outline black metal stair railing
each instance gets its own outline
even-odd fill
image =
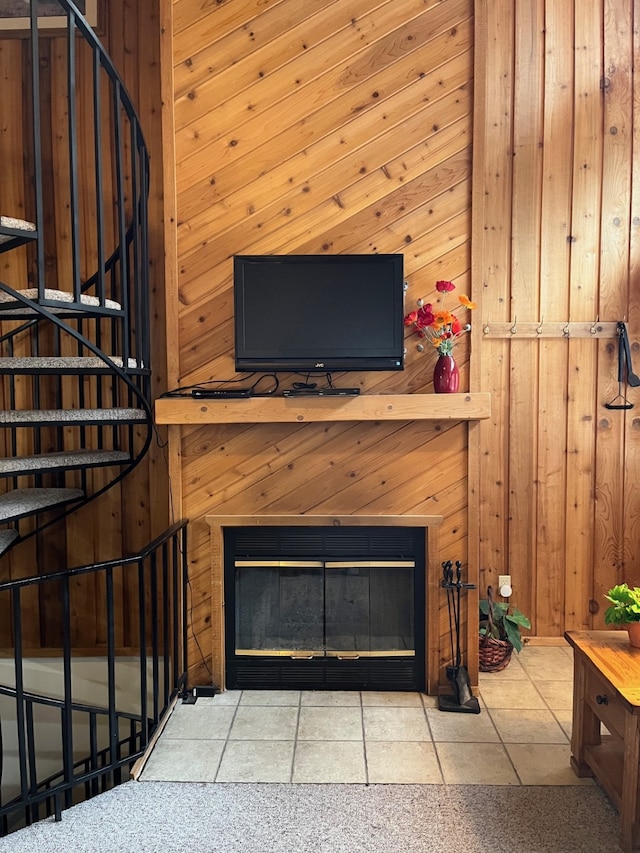
[[[31,134],[12,169],[23,170],[24,212],[0,210],[0,251],[6,260],[0,286],[0,435],[4,435],[5,454],[0,466],[0,554],[60,520],[122,481],[144,457],[152,439],[147,200],[149,185],[149,158],[140,124],[132,102],[110,58],[72,0],[60,0],[60,13],[66,17],[66,39],[56,38],[56,73],[42,73],[50,60],[50,42],[38,27],[38,2],[30,0],[30,39],[23,39],[24,67],[31,70],[22,81],[22,102],[29,107]],[[50,112],[59,108],[57,133],[42,131],[52,123]],[[59,45],[66,47],[62,60]]]
[[[11,613],[11,629],[14,642],[13,661],[5,661],[0,696],[0,835],[53,814],[59,819],[63,809],[119,784],[147,746],[172,701],[186,689],[186,645],[187,521],[177,523],[138,554],[128,558],[0,584],[0,612]],[[104,590],[103,602],[95,614],[96,643],[91,655],[91,703],[78,694],[85,637],[76,637],[71,614],[78,610],[89,582]],[[57,665],[51,657],[31,659],[25,643],[30,596],[49,601],[49,620],[59,626]],[[57,695],[44,695],[29,685],[42,685],[46,669],[60,688]],[[57,760],[57,769],[51,770],[52,758]],[[127,668],[125,677],[118,671],[120,666]],[[102,688],[102,702],[95,698]]]

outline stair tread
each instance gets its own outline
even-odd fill
[[[34,488],[32,489],[17,489],[0,496],[0,521],[5,521],[46,509],[84,497],[83,490],[75,488],[64,489],[60,488]]]
[[[22,231],[26,232],[27,236],[32,232],[36,231],[36,224],[22,219],[0,215],[0,228],[12,229],[14,231]],[[4,234],[0,232],[0,244],[8,241],[14,239],[13,235]]]
[[[108,450],[99,451],[89,450],[78,450],[76,451],[62,451],[28,456],[0,458],[0,476],[35,470],[47,470],[95,465],[118,464],[130,461],[130,454],[124,451]]]
[[[108,368],[103,360],[96,356],[85,357],[81,356],[36,356],[32,357],[22,356],[20,357],[0,357],[0,370],[11,369],[26,369],[30,368],[51,369],[92,368]],[[107,356],[119,367],[123,367],[124,359],[120,356]],[[129,368],[143,367],[133,358],[129,358],[126,363]]]
[[[99,298],[91,295],[83,294],[80,300],[83,306],[91,307],[103,307],[112,310],[120,310],[122,305],[112,300],[106,298],[103,305],[101,305]],[[68,291],[45,288],[44,297],[46,300],[63,303],[74,303],[74,294]],[[8,304],[14,305],[20,304],[23,309],[30,312],[37,313],[35,310],[22,305],[8,293],[0,290],[0,309]],[[28,288],[14,291],[27,299],[38,300],[38,292],[37,288]],[[46,306],[48,310],[55,314],[59,310],[65,310],[54,307]]]
[[[83,423],[119,421],[144,421],[148,417],[143,409],[131,408],[87,408],[85,409],[72,409],[0,410],[0,424],[34,423],[35,424],[44,422],[61,423],[78,422]]]
[[[4,553],[14,541],[18,538],[19,534],[17,530],[13,529],[6,529],[4,530],[0,530],[0,555]]]
[[[19,218],[0,215],[0,225],[1,227],[17,229],[18,230],[35,231],[36,227],[35,223]]]

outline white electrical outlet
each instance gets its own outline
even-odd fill
[[[500,575],[498,587],[500,595],[504,598],[508,598],[512,595],[511,576],[509,575]]]

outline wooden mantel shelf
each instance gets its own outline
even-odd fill
[[[410,394],[388,395],[363,394],[355,397],[315,397],[307,398],[263,397],[217,400],[206,400],[183,397],[158,398],[155,404],[156,422],[160,424],[188,424],[318,422],[382,420],[477,420],[489,418],[491,410],[489,392],[454,394]]]

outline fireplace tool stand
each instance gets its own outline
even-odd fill
[[[480,714],[480,707],[478,699],[472,695],[467,667],[462,665],[460,640],[461,598],[461,590],[476,589],[475,584],[463,583],[461,579],[462,565],[460,561],[456,561],[456,580],[453,579],[453,564],[450,560],[442,563],[443,573],[442,588],[446,590],[448,610],[452,660],[452,665],[447,667],[446,674],[453,687],[453,695],[439,697],[438,705],[440,711]],[[454,630],[455,632],[455,651],[454,648]]]

